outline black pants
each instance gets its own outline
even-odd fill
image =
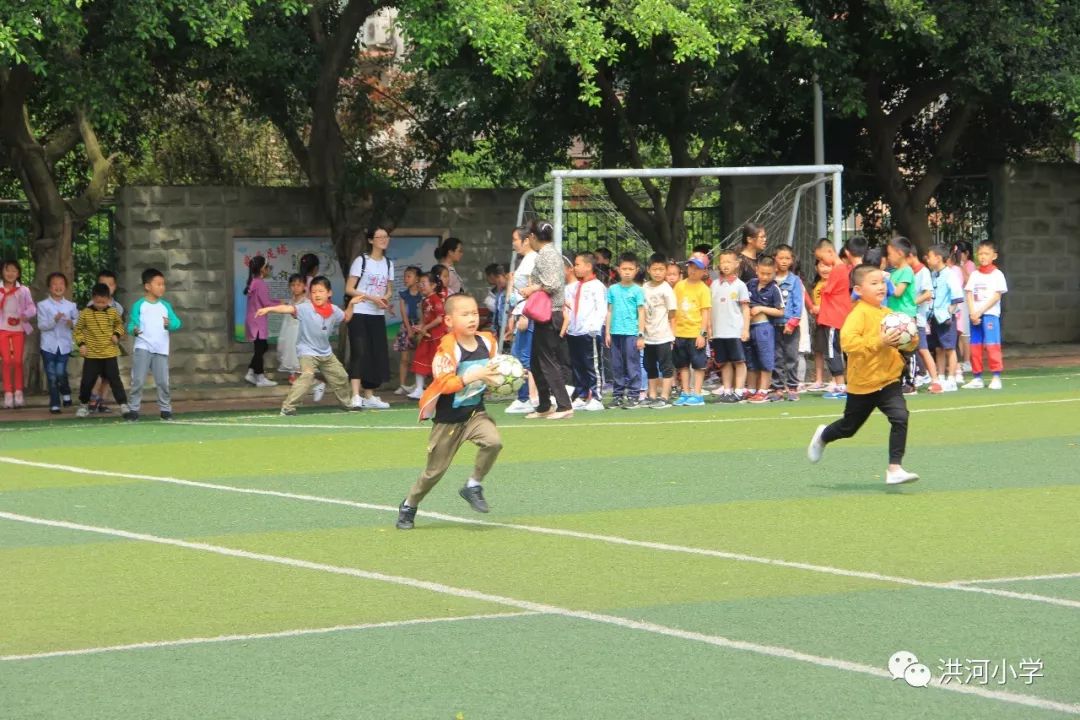
[[[252,359],[248,367],[257,375],[264,375],[264,356],[268,349],[268,340],[257,337],[254,341],[254,350]]]
[[[855,394],[848,391],[843,418],[827,426],[822,435],[822,440],[827,444],[836,440],[854,436],[869,417],[875,408],[880,410],[889,420],[891,427],[889,439],[889,464],[900,464],[905,453],[908,422],[909,415],[899,382],[895,382],[876,392],[867,394]]]
[[[566,411],[571,409],[571,402],[567,391],[563,359],[566,355],[563,339],[558,336],[562,325],[562,310],[552,311],[551,321],[546,323],[534,322],[534,330],[531,363],[531,371],[539,394],[538,412],[547,412],[550,408],[550,396],[555,396],[557,410]]]
[[[99,377],[104,377],[109,384],[116,401],[121,404],[127,404],[127,396],[120,375],[117,358],[110,358],[97,359],[85,358],[79,392],[79,402],[84,405],[89,402],[94,387]]]
[[[348,324],[348,330],[350,345],[350,361],[348,367],[348,373],[351,380],[360,379],[363,390],[375,390],[388,381],[390,377],[388,343],[385,319],[384,315],[369,315],[356,312]]]
[[[599,384],[599,340],[596,336],[585,335],[581,336],[567,335],[565,339],[570,354],[573,380],[575,391],[573,397],[587,401],[595,397],[599,398],[602,394],[602,388]]]
[[[791,334],[784,334],[783,327],[775,327],[775,364],[772,376],[771,388],[775,390],[797,390],[801,379],[798,374],[799,346],[801,331],[797,326]]]

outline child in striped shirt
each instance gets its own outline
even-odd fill
[[[131,412],[127,402],[127,396],[120,377],[117,359],[119,355],[119,341],[124,335],[124,329],[120,314],[111,304],[112,300],[108,285],[97,283],[92,290],[92,299],[90,305],[81,311],[73,332],[75,342],[84,361],[79,397],[80,406],[76,413],[77,418],[86,418],[90,413],[89,403],[94,386],[99,377],[104,377],[112,390],[115,399],[119,402],[124,419],[131,419]]]

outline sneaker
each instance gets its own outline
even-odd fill
[[[942,383],[942,388],[943,392],[954,392],[958,391],[958,385],[956,381],[952,379],[949,379]]]
[[[827,386],[823,383],[818,383],[814,383],[809,385],[805,388],[805,392],[820,393],[826,392]]]
[[[958,386],[962,386],[965,382],[964,374],[958,371],[954,377],[954,381]]]
[[[789,389],[785,396],[785,400],[789,402],[796,402],[800,400],[800,394],[798,390]]]
[[[605,407],[599,398],[594,397],[587,402],[581,409],[584,411],[593,412],[605,410]]]
[[[976,377],[970,381],[962,385],[962,389],[984,389],[984,384],[982,378]]]
[[[124,420],[134,421],[138,419],[138,411],[132,411],[128,404],[121,404],[120,407],[121,415]]]
[[[295,408],[291,409],[281,408],[279,415],[284,417],[295,416],[297,415],[297,411]]]
[[[354,395],[350,403],[350,409],[358,410],[363,408],[363,404],[362,399],[360,395]]]
[[[748,402],[752,404],[763,404],[769,402],[769,398],[767,394],[763,392],[758,392],[753,394],[749,397]]]
[[[652,409],[663,409],[670,408],[671,404],[663,398],[657,398],[652,401],[649,407]]]
[[[397,389],[393,390],[395,395],[404,396],[413,391],[414,387],[412,386],[399,385]]]
[[[171,411],[160,411],[160,420],[163,421],[168,422],[173,420],[173,415]]]
[[[919,476],[917,474],[901,469],[895,472],[886,470],[886,485],[895,485],[913,482],[919,480]]]
[[[395,525],[397,529],[406,530],[414,529],[414,522],[417,508],[408,506],[403,501],[399,507],[399,514]]]
[[[485,513],[489,513],[489,507],[483,495],[482,486],[479,485],[471,487],[467,485],[459,489],[459,494],[476,512]]]
[[[249,383],[253,385],[257,385],[257,380],[256,375],[253,370],[249,368],[244,376],[244,380]]]
[[[3,408],[6,409],[12,409],[14,406],[14,398],[13,393],[7,392],[4,393]]]
[[[812,463],[818,463],[822,456],[825,448],[825,444],[822,438],[823,433],[827,426],[823,424],[818,426],[814,433],[807,449],[807,454],[808,460]]]
[[[24,396],[22,391],[15,391],[14,396],[14,404],[15,408],[21,408],[25,406],[25,401]]]
[[[363,407],[366,409],[389,409],[390,405],[377,396],[373,395],[363,399]]]
[[[916,388],[921,387],[927,385],[931,383],[931,378],[927,374],[923,374],[915,377],[914,381],[914,385]]]
[[[959,368],[961,372],[972,372],[972,367],[970,361],[965,361],[960,364]]]
[[[60,414],[62,409],[58,406],[51,406],[48,411],[52,414]]]
[[[995,376],[991,380],[987,387],[992,390],[999,390],[1003,389],[1003,385],[1000,377]],[[18,399],[16,399],[16,403],[18,407]]]
[[[69,395],[63,395],[62,398],[62,403],[63,407],[72,407],[72,397]]]
[[[740,401],[740,397],[733,392],[729,392],[719,397],[719,402],[726,404],[738,404]]]
[[[639,408],[641,406],[641,402],[636,398],[632,397],[628,397],[621,405],[622,409],[630,410]]]
[[[929,383],[929,392],[932,394],[939,394],[944,392],[943,385],[936,381]]]
[[[625,401],[623,397],[613,397],[609,407],[616,408],[620,408]]]
[[[423,395],[423,391],[418,388],[414,388],[411,392],[406,395],[407,398],[415,400],[420,400]],[[369,407],[366,400],[362,400],[362,407]]]
[[[828,399],[842,400],[846,400],[847,396],[846,391],[836,390],[835,391],[827,392],[822,395],[823,398]]]
[[[784,400],[784,395],[783,391],[771,391],[766,395],[768,402],[776,402]]]
[[[584,399],[578,398],[572,401],[572,409],[577,410],[584,410],[587,403]]]
[[[76,418],[87,418],[90,414],[90,410],[88,404],[80,404],[80,406],[76,412]]]
[[[730,393],[730,390],[721,386],[719,386],[712,390],[710,394],[715,396],[722,397]]]
[[[671,404],[674,406],[682,406],[686,405],[689,396],[684,393],[679,395],[679,397]]]
[[[702,395],[688,395],[686,401],[682,404],[685,406],[703,406],[706,404],[704,399]]]
[[[256,387],[275,387],[278,383],[268,378],[264,375],[257,375],[255,383]]]
[[[915,385],[910,383],[902,386],[902,394],[906,396],[917,395],[917,389]]]
[[[323,382],[319,382],[314,386],[313,393],[313,401],[318,404],[323,398],[325,394],[326,390],[326,384]]]
[[[111,408],[110,408],[102,402],[99,401],[95,409],[96,412],[100,414],[108,414],[112,412]]]
[[[517,399],[512,402],[504,411],[508,414],[525,414],[533,412],[535,410],[534,406],[524,401]]]

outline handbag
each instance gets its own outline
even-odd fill
[[[525,302],[523,310],[524,315],[535,322],[545,323],[551,321],[552,311],[552,305],[550,296],[542,290],[538,290],[529,295]]]

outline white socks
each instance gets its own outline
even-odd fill
[[[423,391],[425,386],[425,376],[417,375],[416,380],[414,391],[419,393]]]
[[[480,487],[481,483],[470,476],[467,482],[467,487]]]

